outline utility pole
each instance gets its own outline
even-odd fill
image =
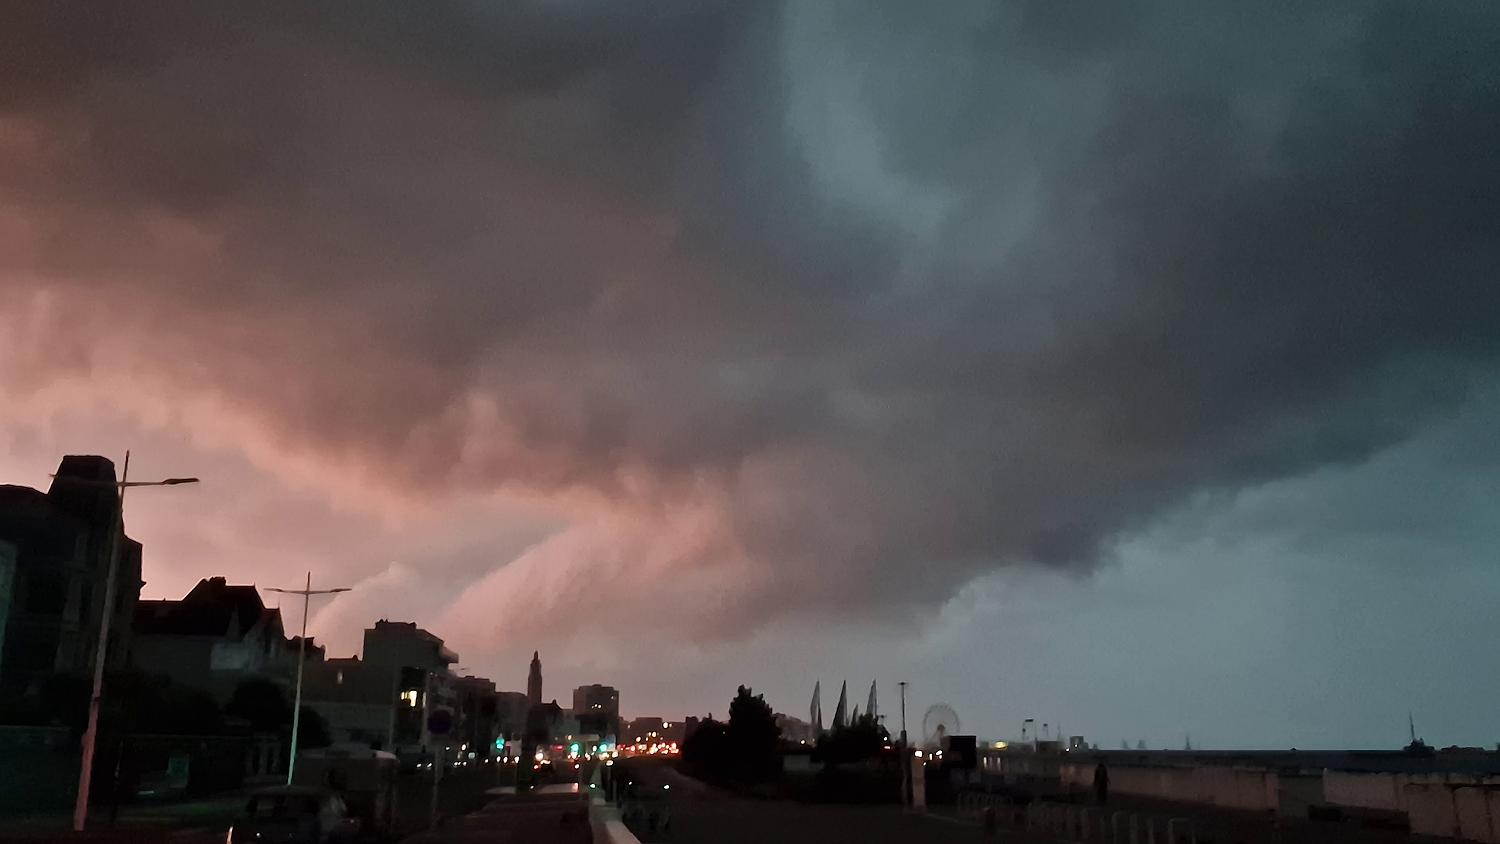
[[[301,590],[288,590],[268,587],[267,591],[304,596],[304,607],[298,657],[298,662],[291,743],[287,776],[287,786],[292,785],[298,749],[304,666],[308,643],[307,638],[307,626],[310,598],[314,595],[332,594],[350,591],[349,587],[323,590],[311,590],[311,573],[308,571],[305,589]]]
[[[198,478],[174,478],[153,482],[129,482],[128,477],[130,454],[127,450],[120,480],[116,483],[64,476],[55,478],[60,481],[89,486],[104,486],[115,490],[115,505],[110,528],[107,574],[101,610],[98,639],[94,656],[94,673],[86,727],[82,740],[79,781],[73,821],[74,832],[84,831],[90,795],[92,769],[97,741],[98,721],[111,624],[115,611],[115,590],[119,566],[121,539],[123,532],[123,500],[126,489],[141,486],[169,486],[198,483]]]
[[[906,719],[906,708],[905,693],[907,682],[902,681],[898,684],[900,688],[901,722],[900,742],[902,762],[902,788],[903,806],[909,808],[911,804],[911,761],[908,746]]]

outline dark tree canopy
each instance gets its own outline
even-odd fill
[[[754,695],[750,687],[740,686],[730,705],[730,714],[727,724],[707,719],[686,739],[682,749],[684,760],[702,775],[712,779],[746,782],[763,782],[776,777],[780,770],[778,750],[780,732],[773,711],[762,695]]]
[[[864,715],[855,720],[852,724],[837,729],[820,737],[817,743],[817,750],[824,763],[831,766],[849,763],[855,763],[877,756],[884,748],[889,738],[888,732],[871,717]]]
[[[702,721],[693,732],[686,736],[680,752],[683,760],[699,777],[712,781],[724,780],[730,776],[729,767],[731,762],[726,725],[710,718]]]
[[[292,709],[281,686],[267,680],[253,679],[242,682],[236,689],[231,699],[224,709],[225,715],[243,719],[249,723],[251,729],[257,732],[277,730],[289,725],[292,719]]]
[[[297,746],[299,750],[326,747],[332,743],[330,731],[326,721],[317,711],[310,707],[304,705],[301,709],[300,723],[298,729],[298,739]]]

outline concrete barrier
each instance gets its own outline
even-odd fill
[[[590,823],[593,834],[593,841],[597,844],[640,844],[639,839],[621,822],[619,809],[605,801],[602,797],[595,796],[590,799],[589,812]]]
[[[1413,834],[1463,839],[1494,844],[1500,841],[1500,777],[1485,777],[1448,773],[1413,774],[1357,773],[1327,770],[1323,774],[1323,791],[1328,804],[1405,814]]]
[[[1280,787],[1277,772],[1262,769],[1217,765],[1204,765],[1176,767],[1123,765],[1110,768],[1110,791],[1177,802],[1195,803],[1255,811],[1274,810],[1278,804]],[[1066,785],[1086,790],[1092,786],[1093,764],[1064,763],[1060,767],[1060,779]]]
[[[1105,838],[1101,827],[1102,815],[1099,809],[1093,808],[1084,808],[1081,814],[1081,840],[1092,841]]]

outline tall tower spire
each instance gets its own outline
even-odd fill
[[[530,706],[535,707],[541,704],[542,698],[542,685],[543,681],[541,663],[538,652],[534,652],[533,658],[530,664],[530,669],[528,679],[528,701]]]
[[[820,681],[816,681],[810,705],[809,719],[812,724],[815,731],[815,735],[820,736],[823,732],[823,727],[820,694]]]

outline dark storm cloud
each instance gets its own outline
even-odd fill
[[[0,185],[29,221],[27,247],[9,266],[74,291],[130,292],[147,331],[184,331],[206,382],[224,387],[293,447],[385,462],[419,483],[575,487],[669,499],[712,482],[737,544],[772,575],[740,598],[747,624],[787,606],[939,601],[973,573],[1016,560],[1088,565],[1110,539],[1202,488],[1230,488],[1367,456],[1457,406],[1500,351],[1500,165],[1492,153],[1500,110],[1500,13],[1487,4],[1158,4],[1064,16],[1060,3],[665,3],[638,9],[599,3],[150,4],[129,11],[86,4],[12,4],[0,13],[0,94],[10,135]],[[227,338],[166,321],[166,311],[263,317],[280,330]],[[213,244],[195,258],[147,223],[183,222]]]

